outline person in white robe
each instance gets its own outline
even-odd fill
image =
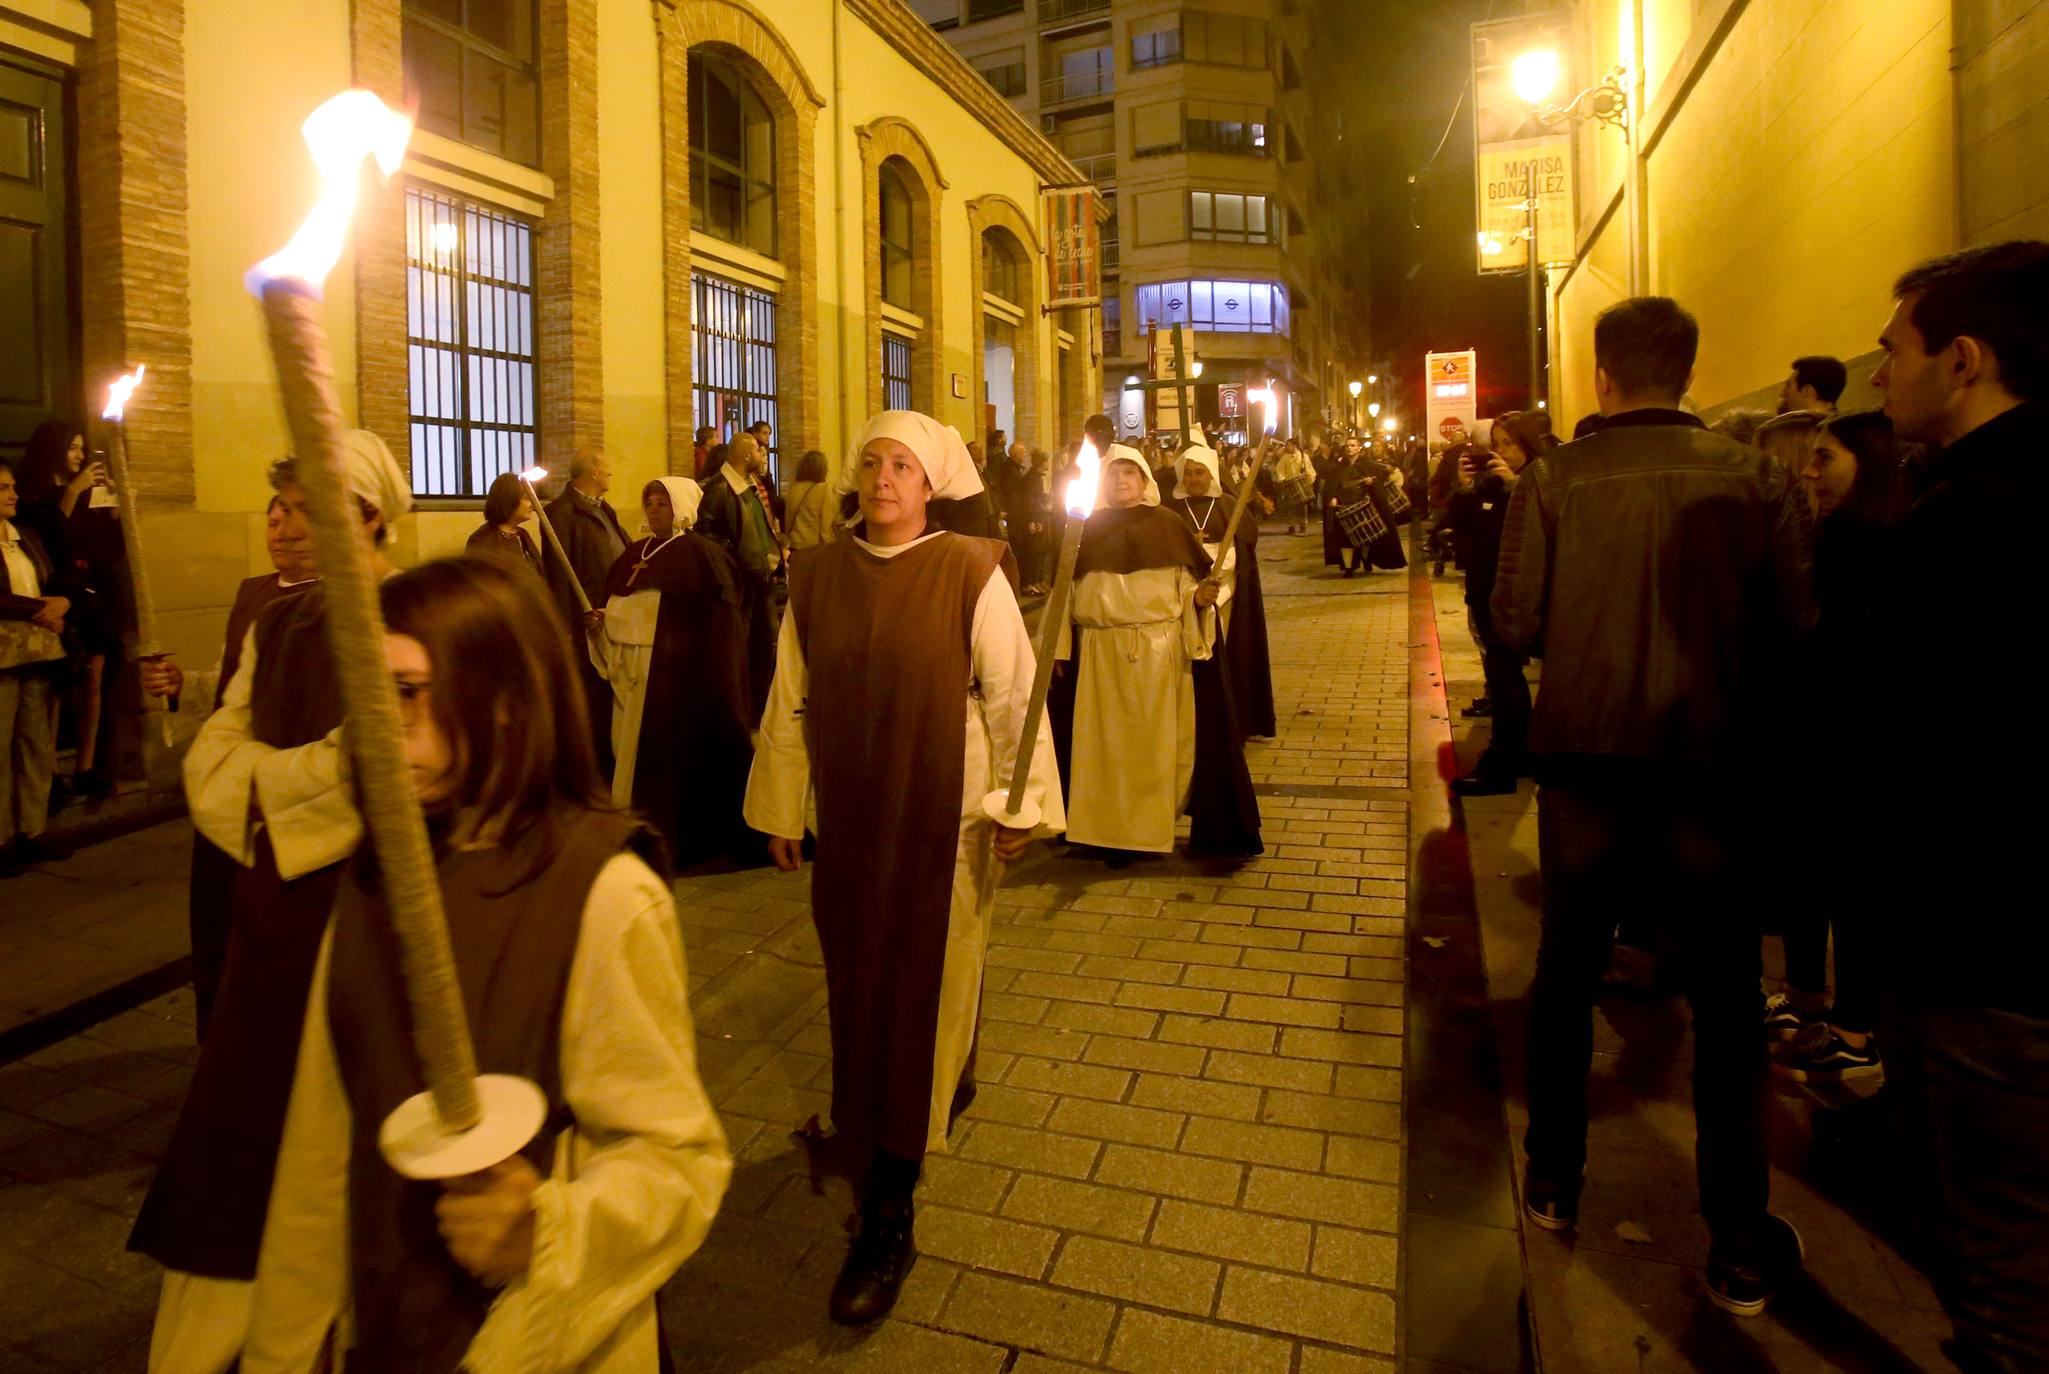
[[[1189,665],[1209,658],[1215,648],[1218,585],[1207,581],[1211,562],[1181,516],[1159,509],[1159,489],[1138,451],[1114,444],[1105,458],[1103,507],[1090,517],[1077,566],[1071,626],[1081,631],[1074,704],[1067,837],[1071,843],[1115,851],[1166,853],[1174,849],[1177,820],[1185,808],[1196,766],[1196,698]],[[1073,658],[1072,637],[1064,625],[1059,656]]]
[[[859,496],[861,519],[847,538],[794,555],[791,600],[746,798],[746,822],[770,836],[770,855],[786,871],[799,867],[801,836],[817,835],[812,904],[825,956],[834,1056],[833,1126],[838,1136],[874,1153],[861,1187],[861,1226],[833,1293],[832,1316],[850,1325],[873,1321],[888,1311],[912,1259],[910,1197],[924,1153],[945,1150],[952,1118],[973,1095],[971,1064],[994,896],[1003,869],[1035,835],[1058,832],[1065,818],[1049,737],[1034,742],[1023,827],[999,826],[984,807],[985,796],[1010,784],[1034,677],[1034,653],[1014,593],[1008,551],[1002,543],[929,528],[927,503],[973,498],[981,482],[958,435],[925,415],[901,410],[876,416],[856,443],[847,483]]]

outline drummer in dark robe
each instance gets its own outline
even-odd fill
[[[141,662],[142,685],[147,694],[168,700],[169,708],[189,719],[203,719],[211,713],[239,666],[243,642],[263,610],[273,602],[313,587],[316,576],[302,488],[292,480],[275,493],[266,512],[266,551],[275,571],[246,578],[238,588],[229,613],[222,653],[214,669],[185,673],[170,655]],[[238,865],[202,834],[195,831],[189,893],[189,919],[198,1037],[204,1039],[226,961],[229,899]],[[273,483],[291,469],[283,463],[273,470]]]
[[[1233,550],[1226,556],[1220,546],[1239,498],[1226,494],[1218,474],[1219,461],[1213,449],[1193,444],[1178,457],[1176,483],[1165,507],[1185,517],[1214,563],[1220,590],[1217,607],[1223,669],[1228,679],[1240,740],[1250,736],[1270,738],[1277,732],[1266,621],[1258,560],[1259,512],[1256,505],[1238,522]]]
[[[149,1368],[215,1374],[235,1362],[250,1322],[250,1295],[314,961],[346,860],[363,835],[340,739],[343,707],[325,625],[325,600],[317,586],[264,608],[242,642],[236,670],[184,760],[184,782],[194,827],[238,865],[229,897],[227,955],[213,1014],[173,1136],[135,1224],[128,1246],[165,1264]],[[411,507],[410,481],[380,438],[354,429],[343,436],[347,486],[362,515],[368,562],[380,576],[392,571],[384,556],[393,523]],[[297,485],[296,473],[286,467],[273,479],[282,492]]]
[[[1409,562],[1398,530],[1413,519],[1413,512],[1404,489],[1404,478],[1399,468],[1370,451],[1362,451],[1358,463],[1366,496],[1372,501],[1385,531],[1372,541],[1367,551],[1371,568],[1390,570],[1407,568]]]
[[[832,1122],[836,1139],[867,1162],[859,1193],[859,1228],[831,1295],[832,1319],[857,1326],[887,1314],[914,1259],[912,1194],[926,1153],[945,1150],[952,1119],[972,1094],[971,1066],[995,887],[1035,834],[1059,831],[1065,819],[1048,737],[1039,734],[1029,774],[1028,799],[1041,821],[1036,831],[998,826],[982,808],[985,795],[1009,784],[1034,677],[1034,655],[1013,588],[1014,566],[1001,542],[932,529],[927,504],[971,498],[981,481],[958,433],[920,412],[888,411],[870,420],[854,449],[851,474],[861,517],[850,537],[797,553],[773,685],[747,790],[746,820],[766,835],[777,867],[796,871],[806,830],[817,836],[811,906],[824,956],[833,1055]]]
[[[1067,839],[1125,862],[1132,854],[1172,852],[1179,816],[1191,816],[1190,849],[1222,855],[1260,852],[1258,813],[1225,678],[1216,665],[1216,605],[1223,588],[1211,577],[1213,564],[1185,517],[1161,508],[1158,488],[1139,451],[1116,444],[1105,457],[1102,497],[1085,527],[1076,565],[1072,619],[1062,630],[1061,657],[1073,663]]]
[[[612,687],[613,804],[638,810],[662,835],[679,871],[716,859],[746,858],[759,862],[761,839],[747,830],[740,813],[753,752],[750,744],[746,604],[739,568],[726,548],[693,531],[701,500],[700,484],[686,477],[659,477],[642,489],[648,533],[626,546],[605,578],[602,612],[589,638],[591,661]]]

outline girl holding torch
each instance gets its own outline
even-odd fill
[[[401,1374],[530,1369],[654,1372],[659,1360],[653,1295],[706,1236],[731,1172],[725,1139],[697,1074],[680,928],[651,833],[604,802],[568,642],[540,581],[496,560],[435,561],[382,585],[387,655],[400,698],[413,787],[426,811],[461,991],[480,1071],[524,1076],[546,1094],[549,1126],[515,1156],[476,1173],[439,1182],[403,1178],[379,1152],[379,1126],[425,1082],[404,1029],[411,1021],[399,946],[367,850],[351,866],[318,958],[259,1259],[244,1368],[313,1369],[331,1329],[347,1334],[349,1366]]]

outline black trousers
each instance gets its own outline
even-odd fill
[[[1887,1066],[1885,1092],[1906,1166],[1902,1180],[1910,1190],[1934,1256],[1932,1279],[1956,1332],[1950,1355],[1967,1374],[2049,1370],[2049,1019],[1994,1009],[1924,1003],[1886,989],[1878,996],[1877,1032]]]
[[[1526,661],[1522,654],[1501,644],[1493,635],[1486,617],[1477,618],[1485,689],[1492,706],[1490,740],[1484,757],[1489,766],[1518,770],[1526,759],[1532,700],[1524,670]]]
[[[1669,913],[1693,1016],[1700,1206],[1718,1249],[1747,1249],[1768,1202],[1767,1121],[1769,1075],[1762,1021],[1760,933],[1741,894],[1730,889],[1732,808],[1709,787],[1649,771],[1540,785],[1538,799],[1543,902],[1541,936],[1530,1006],[1528,1159],[1533,1176],[1565,1185],[1579,1178],[1587,1157],[1587,1078],[1592,1063],[1592,1011],[1620,919],[1648,910]]]

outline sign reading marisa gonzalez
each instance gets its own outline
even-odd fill
[[[1057,189],[1046,192],[1046,217],[1049,247],[1047,263],[1049,277],[1048,308],[1096,306],[1102,301],[1102,260],[1097,191],[1092,187]]]

